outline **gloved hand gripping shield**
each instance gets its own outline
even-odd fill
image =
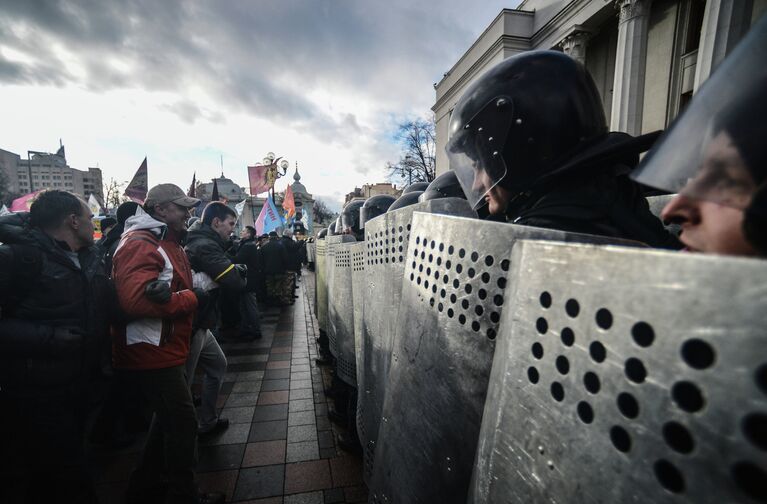
[[[508,170],[504,158],[504,149],[513,119],[513,102],[509,96],[498,96],[489,101],[484,107],[459,129],[454,132],[446,147],[446,151],[450,162],[450,169],[454,171],[472,208],[476,209],[484,204],[486,194],[506,176]]]
[[[755,193],[767,174],[765,135],[767,123],[767,23],[767,17],[754,27],[745,39],[701,88],[688,108],[656,146],[643,160],[634,175],[634,179],[643,184],[696,199],[708,201],[742,210],[748,209]]]

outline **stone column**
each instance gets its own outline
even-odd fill
[[[753,2],[749,0],[707,0],[704,15],[694,81],[694,93],[699,87],[710,75],[722,61],[732,50],[750,28],[751,15],[753,7]]]
[[[586,52],[588,41],[592,34],[588,31],[575,28],[571,33],[564,37],[559,44],[565,54],[569,55],[574,59],[585,65]]]
[[[625,132],[636,136],[641,133],[646,60],[647,37],[650,0],[617,0],[615,5],[619,12],[619,21],[613,91],[613,99],[611,113],[611,130]]]

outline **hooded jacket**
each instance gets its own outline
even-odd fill
[[[72,253],[65,244],[57,242],[40,230],[30,227],[27,212],[0,217],[0,332],[0,389],[8,393],[24,395],[33,393],[37,398],[44,394],[70,393],[81,388],[98,372],[100,360],[100,352],[108,341],[105,302],[107,298],[107,280],[94,246]],[[82,333],[82,338],[63,338],[56,328],[74,328]]]
[[[125,231],[114,254],[112,275],[120,306],[129,321],[113,323],[111,330],[113,341],[113,360],[115,368],[130,369],[161,369],[185,364],[188,355],[193,318],[197,307],[197,298],[192,290],[192,274],[188,259],[180,243],[180,238],[173,235],[164,224],[142,211],[126,220]],[[164,304],[153,303],[145,295],[146,284],[156,280],[162,280],[169,283],[172,294],[170,301]]]

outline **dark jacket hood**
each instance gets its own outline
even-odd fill
[[[41,233],[32,229],[29,223],[29,212],[21,212],[7,215],[0,217],[0,243],[7,244],[34,244],[39,243],[35,236]]]
[[[224,250],[228,247],[228,242],[225,242],[209,225],[205,224],[201,221],[196,221],[188,231],[186,237],[186,244],[189,245],[196,241],[203,240],[212,240]]]

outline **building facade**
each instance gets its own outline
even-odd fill
[[[346,194],[344,204],[345,204],[355,198],[362,198],[366,199],[376,195],[390,195],[398,198],[402,194],[402,189],[397,189],[395,185],[390,183],[375,183],[373,184],[364,184],[361,188],[355,187],[354,191]]]
[[[436,119],[437,174],[445,172],[449,167],[444,145],[448,142],[450,114],[466,88],[485,72],[500,61],[523,51],[549,49],[562,51],[583,63],[592,75],[599,90],[608,124],[612,130],[636,135],[666,128],[690,100],[694,93],[767,9],[767,0],[524,0],[518,8],[503,10],[435,87],[437,100],[432,108]]]
[[[12,152],[0,149],[0,167],[3,171],[7,179],[9,193],[21,195],[44,189],[62,189],[75,193],[87,200],[90,194],[94,194],[100,202],[104,202],[102,174],[100,168],[89,168],[85,171],[72,168],[67,164],[64,146],[61,146],[56,153],[29,151],[26,158]]]

